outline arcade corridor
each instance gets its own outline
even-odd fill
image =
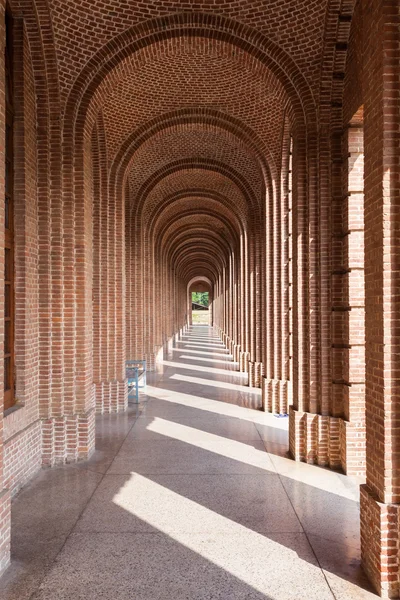
[[[90,461],[41,473],[18,497],[13,508],[14,531],[12,565],[0,584],[1,600],[96,600],[100,598],[124,600],[175,600],[191,599],[258,600],[374,600],[360,566],[357,482],[337,473],[288,460],[287,421],[253,409],[260,401],[260,391],[245,387],[246,377],[237,371],[220,340],[209,327],[193,326],[151,378],[146,395],[142,394],[138,412],[132,407],[127,415],[98,416],[97,452]]]
[[[0,289],[0,466],[0,588],[14,599],[113,598],[159,598],[218,599],[367,598],[366,581],[381,598],[400,599],[400,0],[0,0]],[[134,364],[145,366],[149,384],[137,415],[129,402]],[[201,329],[193,297],[208,306]]]

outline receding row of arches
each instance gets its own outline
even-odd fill
[[[94,449],[95,414],[126,411],[128,400],[125,360],[144,359],[152,370],[191,321],[191,292],[200,286],[210,293],[210,319],[241,371],[248,373],[249,386],[262,388],[261,410],[289,415],[291,457],[365,477],[362,510],[364,563],[377,588],[394,593],[399,581],[385,562],[385,543],[371,544],[368,532],[390,535],[381,523],[388,506],[398,506],[396,371],[397,367],[396,285],[396,186],[398,149],[392,146],[398,122],[385,100],[396,90],[375,84],[368,72],[387,84],[396,69],[382,58],[391,41],[387,23],[392,22],[395,3],[388,0],[385,16],[372,0],[326,2],[320,58],[308,66],[260,28],[217,12],[174,11],[162,16],[150,8],[149,18],[114,34],[76,60],[71,50],[70,78],[56,32],[61,10],[45,0],[14,0],[7,5],[1,1],[5,57],[0,66],[5,86],[1,127],[9,142],[0,158],[6,181],[4,192],[4,377],[3,487],[16,492],[38,468],[88,458]],[[362,40],[379,15],[379,36],[367,50]],[[15,453],[15,439],[25,450],[22,468]]]

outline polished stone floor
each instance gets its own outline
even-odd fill
[[[360,567],[358,482],[340,474],[309,465],[295,463],[287,457],[287,420],[257,411],[261,401],[260,391],[246,388],[246,376],[237,372],[227,352],[209,327],[195,325],[150,378],[139,405],[132,406],[128,414],[98,417],[96,453],[90,461],[42,472],[18,496],[13,504],[12,564],[0,583],[0,600],[184,600],[199,599],[237,600],[281,600],[374,599]]]

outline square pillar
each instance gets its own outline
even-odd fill
[[[366,307],[366,484],[361,490],[361,537],[363,566],[379,594],[385,598],[400,598],[400,543],[399,526],[400,494],[400,247],[400,152],[399,144],[400,108],[399,66],[400,62],[400,20],[398,0],[363,0],[364,54],[364,120],[365,142],[365,261]]]

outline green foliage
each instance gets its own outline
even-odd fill
[[[202,305],[203,306],[208,307],[209,305],[209,293],[207,292],[192,292],[192,302],[194,302]]]

